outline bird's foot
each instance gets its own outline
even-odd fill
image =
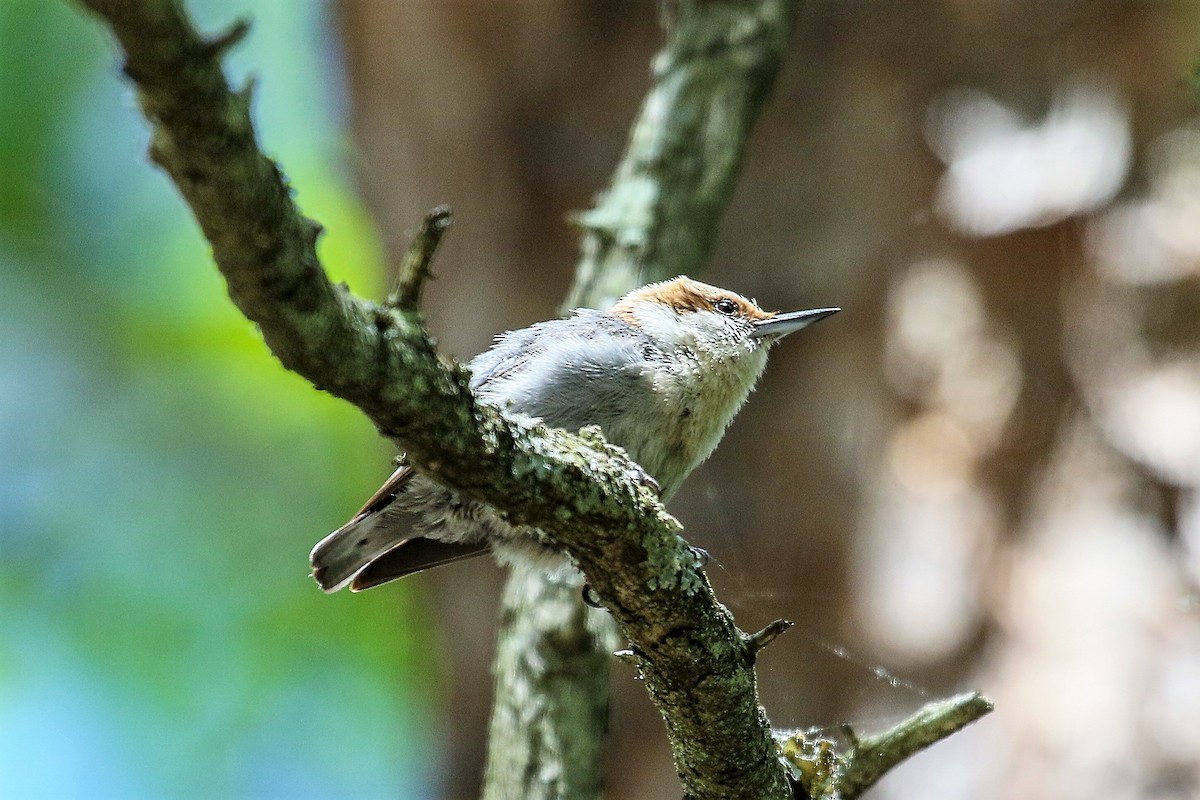
[[[640,466],[640,465],[634,464],[628,473],[638,486],[650,488],[656,496],[661,496],[662,492],[661,487],[657,480],[647,472]]]
[[[582,588],[581,596],[584,604],[590,607],[599,609],[604,607],[601,602],[598,596],[589,584],[585,583]]]

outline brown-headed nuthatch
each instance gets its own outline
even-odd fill
[[[548,321],[498,336],[493,347],[471,361],[471,389],[480,400],[570,431],[597,424],[608,441],[621,446],[657,485],[664,501],[672,496],[689,473],[710,455],[765,367],[770,344],[839,310],[826,308],[786,313],[763,312],[756,303],[734,293],[681,276],[632,291],[606,312],[581,309],[566,318]],[[319,542],[311,553],[313,575],[324,591],[365,589],[422,570],[492,550],[503,560],[554,555],[534,529],[507,524],[489,505],[464,498],[403,464],[348,523]]]

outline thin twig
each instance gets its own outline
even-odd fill
[[[430,270],[430,265],[443,236],[453,221],[451,208],[447,205],[440,205],[427,214],[400,262],[394,287],[384,305],[402,311],[415,311],[419,309],[423,287],[426,279],[433,276]]]
[[[760,651],[770,644],[783,633],[793,626],[795,622],[788,620],[780,619],[773,622],[754,634],[750,634],[745,637],[748,651],[753,659]]]
[[[861,737],[848,756],[839,784],[841,800],[852,800],[876,783],[886,772],[913,755],[958,731],[991,712],[995,705],[977,691],[929,703],[912,716],[890,729],[877,735]]]
[[[205,44],[212,58],[219,58],[236,46],[246,37],[252,26],[248,19],[242,18],[237,20],[224,32],[208,39]]]
[[[860,739],[846,726],[842,726],[850,746],[839,752],[839,746],[830,739],[800,731],[780,738],[780,753],[790,768],[792,778],[802,786],[804,796],[813,800],[852,800],[860,796],[890,770],[909,757],[956,732],[990,712],[994,707],[988,699],[975,691],[924,705],[918,712],[887,731]]]

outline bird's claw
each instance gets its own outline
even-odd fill
[[[656,496],[661,496],[662,491],[660,485],[655,478],[643,469],[640,465],[634,464],[629,471],[630,477],[636,482],[638,486],[650,488]]]
[[[599,609],[603,607],[598,596],[589,584],[585,583],[582,588],[581,597],[584,604],[590,607]]]

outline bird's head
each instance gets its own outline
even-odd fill
[[[682,276],[644,286],[627,294],[609,312],[637,327],[668,353],[674,350],[690,351],[699,362],[712,367],[740,362],[756,376],[764,364],[768,347],[788,334],[808,326],[837,312],[839,308],[825,308],[781,313],[764,311],[755,302],[736,293]]]

